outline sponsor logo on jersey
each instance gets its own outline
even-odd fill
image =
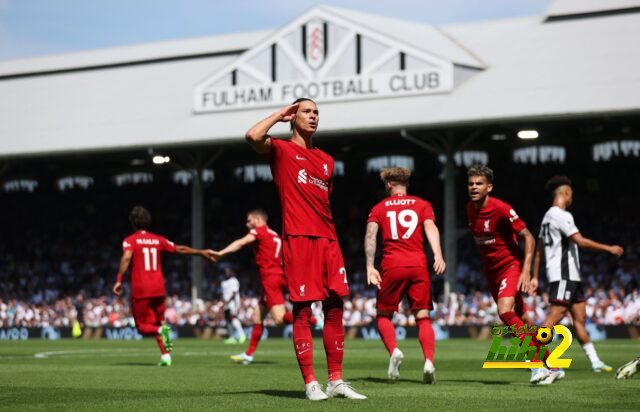
[[[514,209],[511,209],[509,213],[510,213],[511,217],[510,216],[509,220],[511,223],[518,219],[519,217],[515,211]]]
[[[478,245],[483,245],[492,244],[496,242],[496,240],[494,236],[474,236],[475,243]]]
[[[298,173],[298,183],[305,184],[307,183],[308,179],[308,175],[305,169],[301,169]]]
[[[298,173],[297,179],[298,183],[305,184],[310,183],[320,188],[325,191],[328,191],[329,187],[328,182],[310,175],[307,173],[306,169],[301,169]]]

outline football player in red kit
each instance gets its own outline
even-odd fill
[[[246,214],[246,227],[250,230],[245,236],[232,242],[221,251],[213,251],[212,255],[216,261],[229,254],[237,252],[247,245],[253,244],[255,248],[255,257],[261,278],[263,293],[258,307],[254,309],[251,337],[248,349],[241,354],[230,356],[233,361],[250,365],[253,361],[253,355],[259,343],[263,333],[263,321],[269,312],[277,325],[290,324],[294,321],[292,313],[286,311],[284,293],[288,287],[282,265],[282,240],[278,234],[267,225],[268,215],[264,210],[256,209]],[[311,318],[313,324],[316,318]]]
[[[522,294],[528,291],[531,277],[531,268],[535,247],[535,239],[513,208],[509,204],[489,195],[493,188],[493,171],[485,165],[478,164],[468,168],[468,193],[470,200],[467,205],[468,225],[482,258],[485,276],[492,295],[497,304],[499,316],[505,325],[514,327],[514,329],[524,330],[525,324],[522,317],[526,309]],[[531,384],[550,384],[557,376],[545,367],[532,369]],[[518,238],[524,239],[525,244],[524,260],[520,255]],[[540,348],[540,344],[534,337],[529,344]],[[523,333],[517,336],[522,342],[527,334]],[[543,360],[549,355],[547,351]]]
[[[313,145],[312,138],[319,123],[319,109],[313,100],[303,98],[265,118],[253,126],[246,134],[247,141],[256,151],[269,159],[272,173],[281,200],[284,270],[287,278],[290,298],[294,305],[293,340],[298,363],[306,386],[306,397],[311,400],[322,400],[335,396],[342,396],[352,399],[366,399],[342,380],[342,365],[344,350],[343,297],[349,296],[347,275],[332,218],[329,201],[333,181],[334,163],[333,158]],[[321,301],[325,318],[323,334],[323,340],[327,359],[329,378],[326,393],[316,379],[313,369],[313,345],[310,327],[311,305],[315,301]],[[293,136],[287,140],[271,138],[267,133],[277,122],[290,122]]]
[[[424,246],[425,235],[434,254],[434,271],[438,276],[444,273],[446,265],[442,257],[439,232],[435,222],[434,212],[430,203],[418,197],[406,195],[411,173],[410,169],[394,167],[384,169],[379,173],[389,196],[373,207],[368,218],[364,246],[366,258],[368,284],[377,285],[377,323],[381,338],[390,355],[388,378],[393,381],[399,379],[399,367],[403,359],[403,354],[397,346],[395,329],[390,319],[406,295],[416,319],[419,332],[419,339],[425,360],[423,370],[423,383],[431,384],[435,383],[435,369],[433,363],[435,344],[435,338],[429,315],[432,305],[430,281]],[[381,275],[374,266],[377,233],[380,229],[382,240],[382,248]]]
[[[116,282],[113,288],[114,294],[118,296],[122,293],[123,276],[132,261],[131,280],[131,308],[137,330],[142,335],[155,337],[161,352],[160,366],[171,366],[172,360],[170,354],[173,345],[170,339],[170,329],[168,325],[163,325],[165,308],[165,283],[161,265],[161,256],[162,252],[196,255],[209,259],[212,251],[193,249],[187,246],[176,245],[163,237],[147,231],[151,224],[151,215],[144,207],[135,206],[130,213],[129,218],[135,233],[125,238],[122,244],[123,250]]]

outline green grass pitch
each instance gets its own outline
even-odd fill
[[[437,342],[436,351],[437,385],[421,385],[422,355],[416,339],[399,342],[406,358],[401,368],[401,380],[393,385],[386,382],[388,356],[380,341],[351,340],[346,342],[344,371],[346,380],[370,399],[363,401],[333,399],[317,404],[304,399],[303,387],[290,340],[272,339],[261,342],[253,365],[245,366],[232,363],[228,356],[242,351],[246,345],[224,345],[221,341],[186,339],[176,341],[172,368],[156,367],[159,356],[155,341],[146,339],[140,341],[86,341],[80,340],[0,342],[0,410],[136,410],[279,410],[399,410],[640,410],[640,375],[625,381],[616,381],[612,373],[593,373],[583,352],[575,341],[563,357],[574,359],[565,379],[549,386],[531,386],[529,370],[485,370],[481,368],[491,342],[466,339],[455,339]],[[615,368],[640,354],[640,341],[624,340],[609,340],[595,344],[602,359]],[[314,352],[316,373],[321,383],[326,384],[326,364],[321,340],[315,340]]]

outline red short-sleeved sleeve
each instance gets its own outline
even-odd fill
[[[514,209],[507,203],[503,203],[499,209],[501,217],[509,222],[510,226],[515,233],[519,233],[526,228],[526,224],[520,218]]]
[[[174,243],[163,237],[161,239],[162,250],[170,253],[174,253],[176,251],[176,247]]]
[[[435,222],[435,215],[431,204],[430,203],[425,201],[425,205],[422,209],[422,222],[426,221],[427,220],[431,220]]]
[[[368,216],[367,223],[372,222],[376,223],[379,225],[381,225],[380,219],[378,211],[379,207],[378,209],[375,205],[371,210]]]
[[[123,251],[132,251],[133,249],[132,242],[129,238],[125,238],[123,242],[122,243],[122,247]]]

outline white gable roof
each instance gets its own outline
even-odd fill
[[[546,17],[553,17],[568,16],[592,13],[627,9],[640,7],[640,0],[553,0],[546,9],[545,14]]]
[[[436,58],[463,66],[476,61],[485,65],[485,70],[457,68],[456,77],[472,70],[474,75],[445,94],[417,95],[384,99],[323,103],[319,134],[355,133],[406,128],[428,128],[515,121],[640,113],[640,53],[636,53],[640,30],[640,12],[598,17],[545,22],[541,16],[441,26],[437,29],[424,25],[424,33],[439,32],[460,47],[455,48],[440,38],[432,51],[426,45],[414,44],[419,23],[405,23],[409,28],[404,35],[400,26],[383,17],[389,37]],[[180,55],[182,41],[176,41],[168,54],[157,50],[158,45],[135,46],[129,51],[120,49],[49,57],[31,66],[23,61],[2,63],[4,75],[39,70],[107,65],[111,62],[135,61],[140,56],[146,56],[147,63],[17,78],[0,78],[0,156],[184,144],[241,140],[247,128],[274,109],[252,109],[194,115],[192,111],[194,87],[239,60],[242,53],[215,55],[216,51],[227,50],[234,41],[245,50],[260,44],[279,29],[252,35],[222,36],[186,41],[184,50],[211,52],[212,56],[161,61],[150,57]],[[324,13],[343,13],[340,18],[351,21],[356,18],[365,28],[383,21],[325,7]],[[286,126],[275,130],[286,134]]]
[[[487,65],[470,50],[437,27],[425,24],[370,14],[337,7],[319,6],[324,10],[381,33],[388,37],[393,38],[422,50],[450,61],[455,64],[477,68],[483,68]]]

